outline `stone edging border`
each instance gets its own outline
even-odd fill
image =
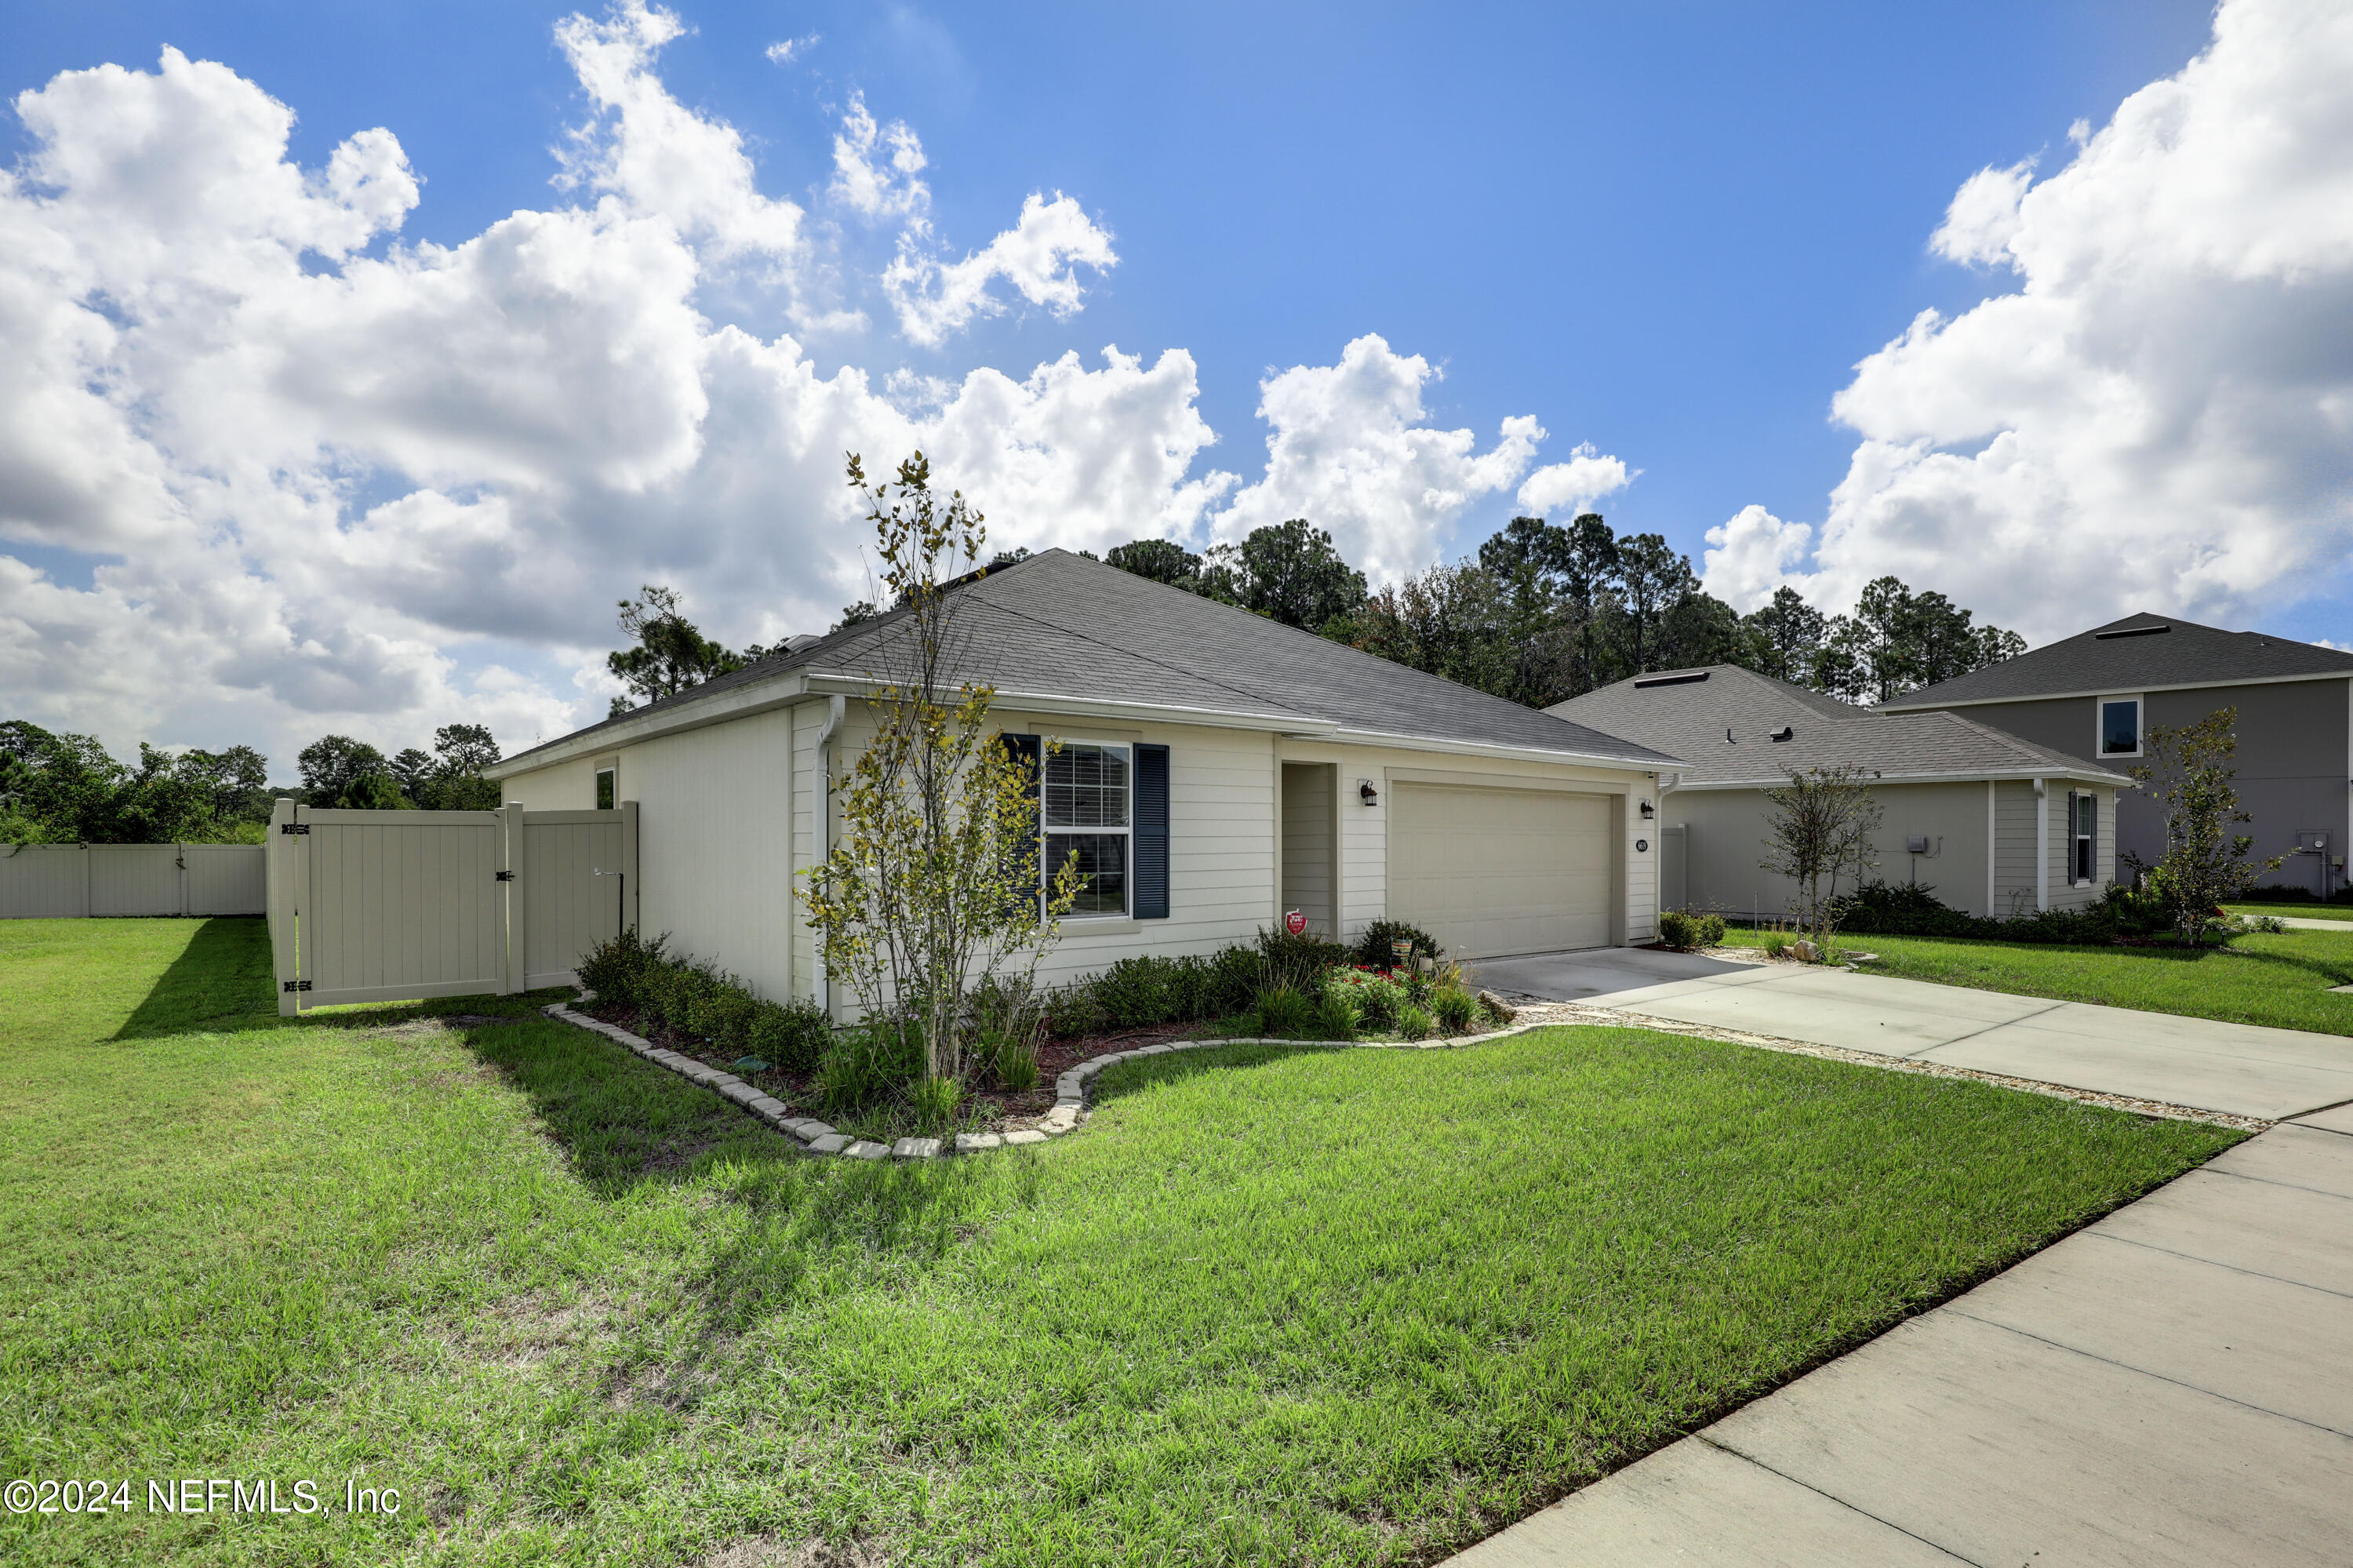
[[[720,1095],[787,1137],[804,1153],[873,1160],[888,1159],[917,1160],[1043,1142],[1078,1128],[1089,1113],[1093,1080],[1102,1071],[1119,1063],[1185,1051],[1253,1044],[1333,1049],[1449,1049],[1484,1042],[1555,1025],[1549,1021],[1520,1024],[1482,1033],[1411,1042],[1330,1042],[1240,1037],[1165,1043],[1095,1057],[1060,1074],[1056,1080],[1056,1103],[1035,1128],[1003,1133],[959,1133],[953,1140],[907,1136],[891,1144],[852,1138],[818,1119],[794,1116],[786,1107],[744,1080],[558,1002],[542,1007],[544,1015],[605,1036],[636,1054]]]

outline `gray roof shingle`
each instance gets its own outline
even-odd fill
[[[1617,683],[1556,705],[1546,711],[1682,757],[1686,784],[1779,784],[1796,768],[1863,768],[1889,779],[2050,774],[2121,779],[2115,774],[1949,712],[1894,714],[1855,707],[1830,696],[1728,664],[1651,673]],[[1786,727],[1789,739],[1770,738]]]
[[[1008,695],[1025,694],[1281,719],[1331,722],[1348,731],[1531,749],[1655,768],[1676,766],[1676,758],[1092,560],[1054,548],[956,587],[956,655],[946,680],[985,682]],[[897,672],[913,644],[903,613],[893,611],[535,748],[539,752],[649,714],[687,706],[797,671],[861,678]]]
[[[2136,614],[1880,705],[1885,711],[1908,711],[1946,705],[2095,693],[2231,683],[2239,681],[2353,674],[2353,654],[2263,633],[2227,631],[2172,617]]]

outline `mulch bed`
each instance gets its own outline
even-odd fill
[[[1043,1117],[1055,1104],[1055,1081],[1059,1075],[1094,1057],[1196,1035],[1198,1024],[1170,1023],[1074,1039],[1049,1039],[1039,1045],[1038,1086],[1020,1095],[992,1086],[967,1089],[962,1121],[973,1128],[1018,1128]],[[829,1119],[821,1108],[815,1077],[774,1069],[750,1073],[735,1066],[737,1058],[702,1038],[677,1032],[639,1008],[597,1001],[578,1011],[636,1033],[658,1045],[738,1076],[786,1106],[797,1115]]]

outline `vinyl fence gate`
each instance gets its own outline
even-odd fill
[[[268,911],[281,1015],[332,1004],[513,992],[573,982],[575,964],[592,947],[637,924],[638,804],[628,800],[614,810],[533,811],[513,805],[485,811],[316,810],[279,800],[268,840]]]

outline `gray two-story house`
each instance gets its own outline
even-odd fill
[[[1884,712],[1948,710],[2034,743],[2122,773],[2143,762],[2150,726],[2189,725],[2224,706],[2236,709],[2237,789],[2258,857],[2285,857],[2265,883],[2303,887],[2324,895],[2346,886],[2346,849],[2353,828],[2353,654],[2263,633],[2230,631],[2143,612],[1881,705]],[[2116,808],[2116,855],[2153,863],[2164,851],[2162,809],[2147,793],[2123,791]]]

